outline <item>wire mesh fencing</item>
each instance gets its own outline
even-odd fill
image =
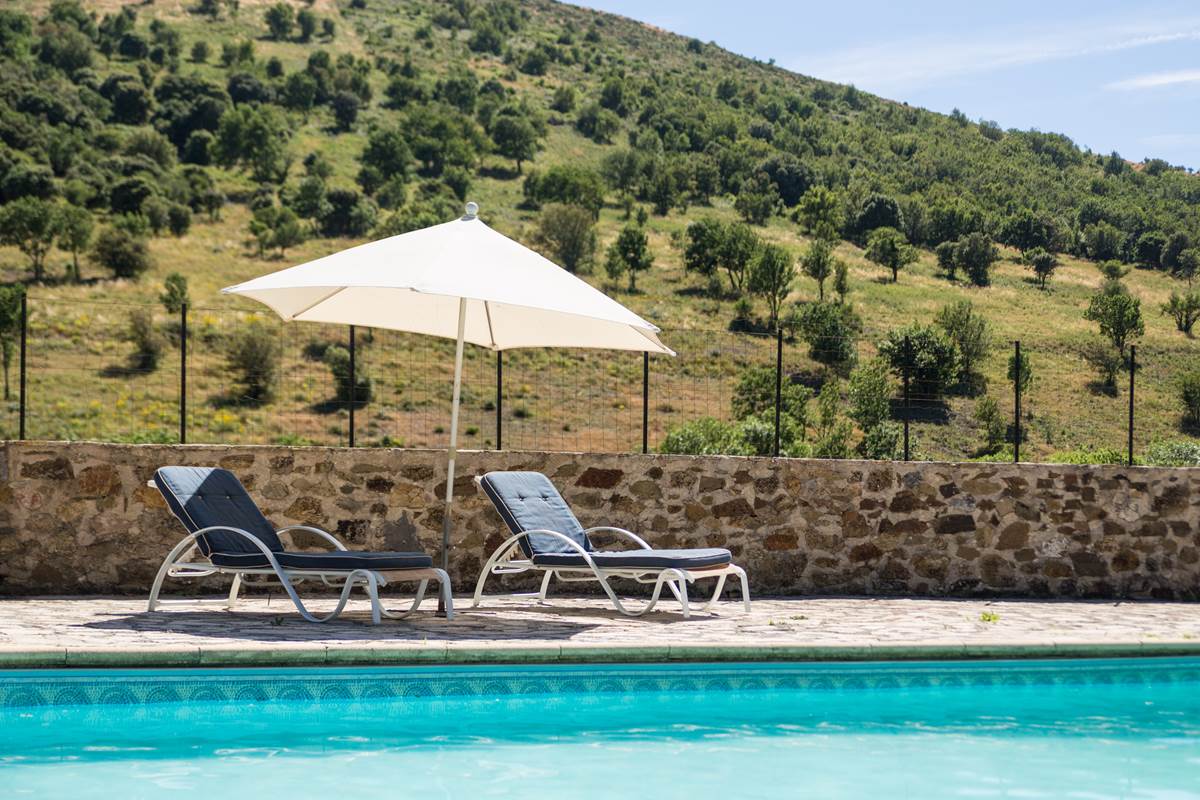
[[[1181,390],[1182,376],[1200,373],[1200,352],[1185,341],[1118,349],[1090,341],[996,341],[977,352],[938,351],[938,342],[903,336],[823,336],[792,330],[774,332],[680,329],[661,333],[677,356],[601,350],[533,349],[500,352],[465,346],[458,443],[462,448],[616,452],[725,453],[839,458],[1129,461],[1158,441],[1194,442],[1200,407],[1189,411]],[[0,413],[0,437],[131,442],[247,443],[441,448],[449,444],[454,342],[388,330],[284,322],[266,312],[28,298],[23,349],[10,346]],[[1200,406],[1200,377],[1193,402]]]

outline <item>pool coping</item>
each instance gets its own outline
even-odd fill
[[[1162,656],[1200,656],[1200,640],[1169,641],[1023,643],[1019,642],[899,643],[848,645],[748,645],[735,642],[675,645],[470,644],[442,643],[401,646],[324,645],[276,643],[269,647],[222,646],[123,648],[55,647],[42,649],[0,646],[0,669],[75,668],[263,667],[276,666],[375,666],[489,664],[597,664],[642,663],[892,661],[1149,657]]]

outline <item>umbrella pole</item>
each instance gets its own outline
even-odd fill
[[[448,570],[448,555],[451,527],[451,510],[453,499],[458,426],[465,328],[466,299],[460,297],[456,344],[452,405],[452,409],[445,504],[442,537],[442,568]]]

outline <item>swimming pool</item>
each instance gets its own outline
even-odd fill
[[[1160,658],[1078,661],[494,667],[52,671],[0,672],[0,795],[73,798],[182,796],[279,798],[367,796],[408,797],[574,797],[893,798],[979,797],[1200,798],[1200,659]]]

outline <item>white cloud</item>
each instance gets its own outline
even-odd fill
[[[787,66],[791,69],[823,79],[854,84],[874,91],[916,88],[938,83],[967,74],[989,72],[1006,68],[1081,57],[1173,42],[1200,40],[1200,18],[1164,20],[1154,24],[1116,22],[1049,33],[1020,29],[994,30],[986,37],[945,39],[937,37],[921,37],[856,47],[809,58],[791,58]]]
[[[1141,75],[1108,84],[1105,88],[1112,90],[1124,91],[1157,88],[1181,84],[1200,83],[1200,69],[1153,73]]]

